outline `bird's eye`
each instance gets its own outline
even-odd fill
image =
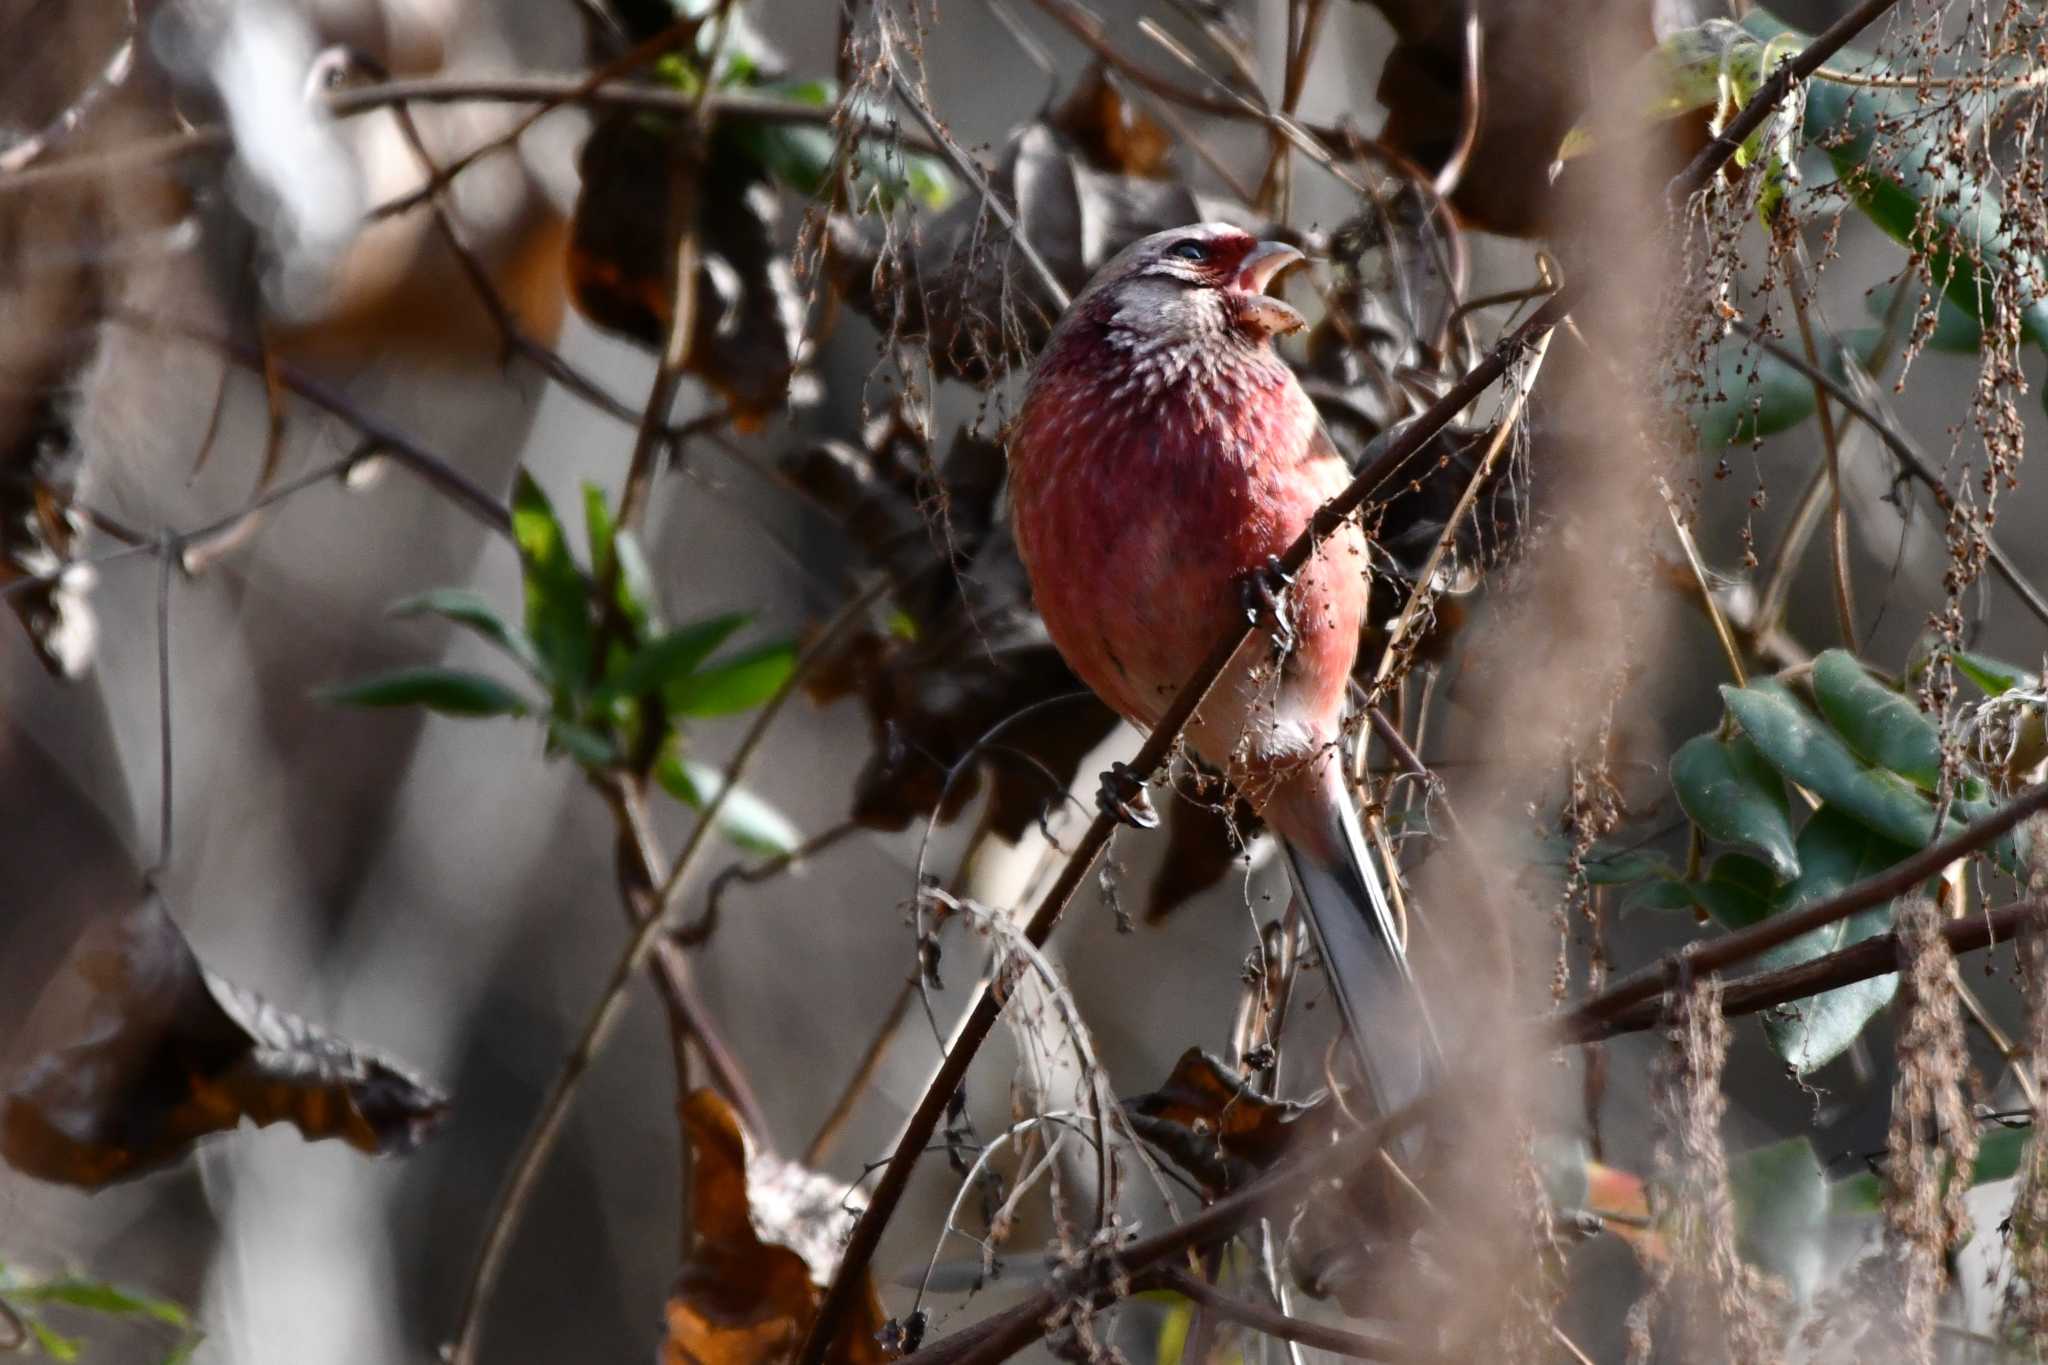
[[[1172,245],[1165,254],[1170,258],[1194,262],[1206,262],[1210,256],[1210,248],[1204,242],[1194,239],[1186,239]]]

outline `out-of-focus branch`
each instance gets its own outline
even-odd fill
[[[1722,1013],[1729,1018],[1746,1015],[1899,970],[1906,965],[1896,933],[1887,932],[1796,966],[1756,974],[1724,985],[1722,992]],[[1966,918],[1944,921],[1939,931],[1953,953],[1973,952],[2014,938],[2031,923],[2048,916],[2048,897],[2022,900]],[[1661,1000],[1648,998],[1595,1022],[1581,1023],[1576,1011],[1559,1020],[1569,1043],[1586,1043],[1656,1027],[1665,1016]]]

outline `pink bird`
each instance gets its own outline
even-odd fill
[[[1342,776],[1339,753],[1347,690],[1369,597],[1368,548],[1361,529],[1347,522],[1289,584],[1275,583],[1271,565],[1351,476],[1272,337],[1304,327],[1302,315],[1264,290],[1301,252],[1214,222],[1152,234],[1111,259],[1067,309],[1040,356],[1009,438],[1010,491],[1017,539],[1047,631],[1071,667],[1108,704],[1139,727],[1153,727],[1223,633],[1241,626],[1246,605],[1286,586],[1282,614],[1245,643],[1184,734],[1196,753],[1228,774],[1284,842],[1295,887],[1317,935],[1330,981],[1380,1105],[1392,1109],[1420,1096],[1438,1068],[1436,1048],[1393,915]]]

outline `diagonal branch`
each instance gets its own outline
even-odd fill
[[[1731,934],[1692,944],[1634,973],[1570,1011],[1559,1021],[1567,1041],[1576,1042],[1598,1037],[1605,1023],[1658,996],[1681,964],[1698,976],[1748,959],[1800,935],[1901,895],[1960,859],[1982,850],[2034,813],[2048,807],[2048,783],[2027,790],[2003,808],[1885,870],[1852,885],[1837,894]]]

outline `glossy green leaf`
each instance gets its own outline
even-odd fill
[[[1737,443],[1750,443],[1792,428],[1813,415],[1815,408],[1814,384],[1804,372],[1769,354],[1739,333],[1732,333],[1715,344],[1701,387],[1680,389],[1701,450],[1706,453]],[[1829,336],[1817,336],[1815,349],[1820,368],[1833,377],[1847,383],[1845,352],[1865,364],[1874,358],[1881,340],[1881,328],[1849,329],[1842,334],[1847,348]]]
[[[1624,909],[1698,910],[1723,927],[1733,931],[1756,924],[1772,913],[1777,882],[1772,867],[1744,854],[1727,854],[1716,860],[1706,878],[1690,881],[1675,876],[1649,885],[1626,902]]]
[[[719,830],[734,844],[750,852],[767,856],[791,852],[803,841],[799,828],[767,801],[742,787],[734,790],[719,811]],[[668,755],[656,767],[656,778],[666,791],[683,803],[701,812],[725,785],[723,773],[710,766]]]
[[[601,768],[617,765],[620,755],[610,739],[594,729],[558,719],[549,722],[548,731],[552,744],[586,767]]]
[[[1844,740],[1781,686],[1768,682],[1745,688],[1724,685],[1721,690],[1727,708],[1766,759],[1785,776],[1839,810],[1893,841],[1916,848],[1932,841],[1934,830],[1933,804],[1907,781],[1890,772],[1869,766]]]
[[[1957,669],[1989,697],[1996,697],[2017,688],[2031,688],[2037,683],[2033,675],[2021,667],[1978,653],[1967,651],[1955,651],[1950,654]]]
[[[815,196],[830,189],[838,148],[836,135],[828,125],[735,117],[722,121],[720,135],[763,172],[800,195]],[[884,208],[905,197],[932,210],[943,209],[956,195],[956,185],[946,165],[930,157],[906,152],[882,138],[862,138],[853,147],[852,164],[858,178],[873,190]],[[763,93],[824,109],[836,103],[837,87],[829,79],[774,82],[751,87]],[[874,101],[858,101],[853,111],[859,117],[882,109]]]
[[[1728,1160],[1728,1177],[1734,1207],[1739,1253],[1754,1265],[1779,1278],[1791,1289],[1796,1302],[1803,1302],[1817,1289],[1824,1264],[1824,1237],[1831,1193],[1820,1162],[1808,1138],[1796,1137],[1734,1155]]]
[[[529,701],[509,687],[489,676],[461,670],[429,666],[406,668],[319,692],[320,699],[333,704],[366,707],[422,706],[447,715],[466,717],[517,716],[528,713]]]
[[[488,600],[480,594],[462,588],[439,588],[401,600],[389,608],[389,614],[398,617],[434,615],[466,627],[500,649],[529,671],[539,675],[542,671],[541,661],[533,643],[523,630],[505,621]]]
[[[1798,1075],[1805,1075],[1832,1060],[1851,1045],[1868,1021],[1895,996],[1897,975],[1889,973],[1765,1010],[1763,1017],[1767,1039]],[[1772,913],[1781,914],[1827,897],[1910,856],[1915,847],[1892,841],[1842,811],[1823,804],[1800,833],[1798,849],[1802,870],[1797,882],[1782,891]],[[1891,906],[1883,904],[1803,934],[1758,956],[1756,970],[1769,971],[1799,965],[1890,930]]]
[[[1838,648],[1824,651],[1813,663],[1812,683],[1820,711],[1851,748],[1874,765],[1895,772],[1926,792],[1934,791],[1939,784],[1942,762],[1939,728],[1902,695],[1872,678],[1852,654]]]
[[[1969,1183],[1973,1186],[2015,1178],[2026,1158],[2027,1145],[2034,1135],[2032,1129],[1995,1126],[1982,1132]],[[1880,1175],[1868,1171],[1833,1182],[1830,1186],[1830,1211],[1837,1214],[1880,1214],[1883,1208],[1884,1182]]]
[[[733,634],[752,618],[749,613],[727,613],[683,626],[649,641],[630,657],[608,681],[606,690],[614,695],[635,697],[666,689],[685,680]]]
[[[1981,348],[1982,326],[1945,294],[1935,298],[1936,313],[1934,329],[1924,343],[1930,349],[1941,352],[1974,354]],[[1904,337],[1921,309],[1921,301],[1929,291],[1915,278],[1904,282],[1882,285],[1868,292],[1865,297],[1867,311],[1873,316],[1881,318],[1888,316],[1897,295],[1903,291],[1910,297],[1901,307],[1904,324],[1900,335]]]
[[[1681,806],[1709,839],[1755,850],[1769,862],[1779,881],[1789,881],[1799,873],[1787,798],[1782,780],[1745,735],[1724,742],[1711,733],[1691,739],[1674,753],[1670,765],[1671,780]]]
[[[1955,168],[1940,121],[1926,119],[1913,91],[1871,88],[1818,79],[1807,83],[1803,131],[1808,144],[1823,148],[1835,168],[1839,184],[1872,222],[1908,250],[1927,259],[1929,276],[1966,315],[1981,322],[1985,306],[1995,296],[1998,272],[2013,269],[2019,276],[2022,296],[2021,323],[2025,335],[2037,345],[2048,344],[2048,301],[2039,294],[2037,282],[2048,277],[2041,262],[2018,248],[1996,193]],[[1742,26],[1757,37],[1803,45],[1806,36],[1759,8],[1746,15]],[[1830,64],[1846,71],[1881,69],[1867,54],[1844,48]]]
[[[592,634],[589,584],[574,559],[563,528],[544,492],[523,467],[515,484],[512,511],[514,534],[521,556],[524,583],[525,627],[558,690],[573,691],[581,688],[589,674]]]
[[[664,690],[668,708],[676,714],[701,718],[737,713],[761,705],[777,692],[793,671],[796,655],[794,644],[783,642],[758,647],[675,680]]]

